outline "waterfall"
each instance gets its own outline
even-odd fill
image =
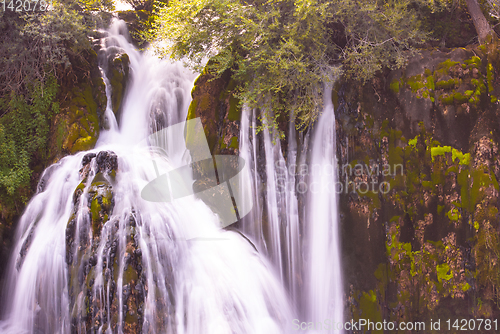
[[[183,136],[170,135],[162,139],[165,146],[162,152],[148,145],[146,138],[158,130],[186,119],[191,90],[195,76],[180,65],[161,61],[149,54],[140,54],[127,40],[123,22],[115,22],[104,41],[102,51],[108,56],[117,52],[126,52],[130,59],[131,80],[122,105],[122,114],[116,125],[102,131],[95,149],[66,157],[46,170],[42,177],[44,185],[31,200],[19,222],[12,257],[9,264],[6,290],[5,309],[0,326],[1,333],[166,333],[171,334],[287,333],[293,317],[290,303],[273,265],[238,233],[222,230],[218,226],[218,216],[201,200],[188,196],[169,203],[144,201],[140,191],[157,176],[157,170],[163,173],[191,162]],[[203,230],[202,240],[188,239],[191,232]],[[114,115],[108,105],[106,116],[113,125]],[[271,245],[277,251],[282,249],[279,245]],[[279,243],[279,231],[273,231]]]
[[[309,319],[314,322],[330,319],[332,323],[343,323],[343,301],[341,267],[338,227],[337,170],[335,120],[335,116],[331,99],[332,84],[327,82],[324,95],[324,110],[318,122],[313,136],[309,172],[309,184],[306,209],[309,256],[307,260],[307,272],[306,276],[309,310]]]
[[[300,138],[302,150],[298,150],[296,133],[293,116],[290,122],[288,132],[288,148],[285,160],[280,143],[266,128],[258,135],[255,130],[257,126],[256,111],[244,107],[242,113],[240,140],[240,154],[251,167],[249,172],[254,203],[254,208],[250,214],[243,219],[242,229],[262,253],[266,254],[272,262],[290,296],[295,313],[300,322],[312,323],[315,330],[321,326],[318,332],[343,333],[332,324],[343,324],[343,290],[338,223],[337,173],[335,116],[331,99],[332,83],[327,83],[324,92],[324,108],[318,121],[312,130],[312,143],[309,148],[311,132]]]
[[[343,322],[343,296],[338,229],[337,195],[335,191],[336,169],[335,117],[330,97],[325,99],[324,109],[317,124],[304,135],[296,133],[293,116],[287,134],[287,150],[283,151],[275,133],[267,130],[257,134],[257,111],[243,107],[240,131],[240,156],[247,164],[240,174],[242,200],[251,199],[254,208],[239,222],[240,233],[220,229],[220,219],[204,201],[188,195],[173,202],[150,202],[141,198],[141,191],[160,175],[192,163],[192,155],[185,141],[183,131],[160,131],[186,120],[191,97],[190,93],[196,75],[179,64],[162,61],[148,52],[140,53],[127,40],[128,34],[124,22],[116,21],[106,33],[100,53],[101,66],[108,102],[104,116],[105,123],[95,149],[66,157],[45,170],[36,195],[30,201],[18,224],[5,290],[4,313],[0,321],[0,331],[7,334],[34,333],[148,333],[193,334],[206,333],[271,334],[296,332],[292,320],[325,324],[325,320]],[[112,88],[106,74],[106,63],[110,58],[126,52],[130,60],[130,76],[118,121],[112,109],[111,98]],[[325,96],[331,97],[331,85],[326,85]],[[194,183],[190,168],[187,183]],[[308,173],[299,173],[302,166],[307,166]]]

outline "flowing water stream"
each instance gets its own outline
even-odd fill
[[[140,191],[160,173],[190,164],[191,158],[183,136],[170,133],[162,139],[164,151],[160,153],[145,140],[149,135],[186,119],[195,75],[176,63],[172,64],[145,53],[140,53],[127,41],[125,23],[116,21],[103,39],[101,54],[105,59],[117,53],[127,53],[130,59],[130,80],[122,106],[121,115],[117,121],[109,103],[105,113],[107,130],[102,131],[95,149],[63,158],[44,172],[37,194],[32,198],[18,224],[15,246],[9,265],[3,313],[0,329],[1,333],[160,333],[197,334],[202,333],[271,334],[296,332],[292,320],[322,322],[326,319],[343,321],[343,302],[337,218],[337,196],[333,190],[298,192],[297,183],[308,185],[335,182],[335,175],[313,172],[308,175],[290,173],[292,166],[304,164],[326,166],[335,162],[335,119],[331,102],[326,101],[324,112],[312,135],[297,139],[292,124],[288,134],[288,150],[285,158],[278,142],[273,142],[273,133],[255,133],[256,116],[254,111],[243,108],[240,139],[240,154],[247,166],[241,177],[246,177],[248,186],[244,195],[252,198],[253,208],[243,219],[240,230],[245,236],[219,228],[218,216],[200,199],[188,196],[169,203],[144,201]],[[104,76],[109,101],[111,92],[110,84]],[[193,239],[202,230],[204,239]]]

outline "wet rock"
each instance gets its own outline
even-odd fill
[[[97,164],[97,167],[101,173],[106,173],[110,174],[112,171],[116,171],[118,167],[117,157],[115,153],[110,151],[102,151],[97,154],[96,160]]]
[[[94,170],[89,170],[86,177],[75,191],[76,204],[83,200],[84,193],[81,189],[86,189],[88,205],[78,207],[75,213],[79,210],[88,210],[88,215],[75,215],[68,223],[66,233],[67,248],[66,261],[69,267],[69,292],[72,315],[71,323],[74,330],[86,332],[88,328],[109,328],[116,332],[118,326],[118,313],[122,311],[124,316],[123,329],[124,333],[140,333],[142,326],[142,312],[137,310],[144,302],[145,297],[141,261],[141,251],[136,243],[135,219],[131,216],[124,218],[127,223],[125,234],[120,230],[120,221],[116,219],[113,223],[108,223],[114,209],[112,175],[118,167],[116,155],[112,152],[102,151],[95,155],[89,155],[85,160],[86,166],[90,165],[90,160],[95,159]],[[118,291],[117,280],[123,274],[123,283],[121,291],[121,298],[117,298]],[[78,244],[75,243],[75,237],[76,219],[80,219],[79,224],[80,228]],[[77,296],[85,295],[83,305]],[[99,287],[95,287],[96,282],[101,282]],[[121,242],[125,242],[126,248],[122,246]],[[103,252],[98,251],[104,246]],[[91,180],[90,175],[95,175]],[[123,273],[119,272],[123,267]]]
[[[451,309],[455,317],[491,316],[500,314],[500,303],[493,297],[500,289],[500,277],[492,272],[500,270],[498,256],[491,250],[500,248],[500,227],[498,223],[500,205],[498,181],[500,174],[498,155],[500,106],[497,101],[500,91],[498,83],[499,53],[496,43],[445,52],[426,51],[411,60],[406,68],[381,74],[366,85],[360,86],[348,81],[340,81],[335,85],[338,157],[342,164],[374,166],[370,161],[374,161],[380,167],[402,165],[402,174],[380,175],[374,181],[389,183],[390,189],[386,194],[356,191],[340,195],[342,249],[345,281],[350,283],[348,313],[355,317],[381,318],[401,321],[418,318],[427,321],[429,316],[447,318]],[[341,175],[348,186],[370,180],[366,172],[359,175]],[[481,297],[481,306],[476,303]]]
[[[193,99],[190,105],[188,115],[188,119],[200,117],[207,137],[207,141],[212,154],[237,154],[239,147],[239,127],[241,115],[241,109],[239,105],[239,100],[235,98],[233,93],[236,83],[230,77],[230,72],[227,71],[215,80],[212,75],[205,72],[199,76],[192,91],[192,95]]]

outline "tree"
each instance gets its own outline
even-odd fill
[[[494,34],[494,32],[486,18],[483,13],[477,1],[478,0],[466,0],[468,11],[472,18],[475,27],[478,34],[479,41],[483,44],[486,40],[488,35]],[[490,1],[491,5],[494,2]]]
[[[7,211],[19,213],[31,194],[31,188],[33,165],[45,158],[50,125],[52,118],[59,110],[57,99],[59,88],[58,79],[74,71],[72,61],[84,59],[83,52],[91,47],[88,36],[95,27],[95,11],[111,7],[113,2],[106,0],[84,0],[80,1],[62,0],[52,2],[50,9],[28,12],[0,11],[0,214],[4,216]]]
[[[491,26],[490,22],[500,20],[500,0],[485,0],[478,2],[478,0],[418,0],[417,2],[421,5],[430,7],[434,11],[440,11],[465,3],[465,5],[474,25],[480,44],[486,43],[488,35],[496,36],[495,32]],[[487,13],[488,17],[486,17],[484,13]]]
[[[179,59],[187,58],[191,66],[199,70],[205,65],[205,59],[211,59],[206,70],[217,76],[229,70],[239,86],[239,99],[251,107],[260,107],[263,119],[293,112],[298,120],[298,127],[306,126],[316,119],[322,103],[321,82],[331,80],[341,69],[351,76],[366,82],[374,73],[385,67],[400,67],[415,50],[415,45],[425,40],[427,35],[419,29],[419,23],[411,0],[393,0],[389,1],[367,0],[362,2],[355,0],[335,0],[331,1],[311,0],[232,1],[226,0],[172,0],[160,11],[157,24],[153,29],[154,38],[167,39],[172,43],[163,53]]]

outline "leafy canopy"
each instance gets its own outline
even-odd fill
[[[46,158],[48,135],[53,115],[59,111],[57,96],[59,92],[58,78],[65,76],[75,75],[72,62],[76,58],[83,59],[83,51],[91,47],[88,36],[92,31],[98,21],[98,12],[112,8],[112,2],[108,0],[56,0],[51,2],[51,10],[28,12],[0,11],[0,210],[3,216],[7,211],[18,213],[31,194],[32,173],[35,166],[39,166]]]
[[[200,71],[208,58],[207,72],[217,76],[230,69],[233,79],[240,83],[238,97],[250,107],[258,107],[263,111],[261,118],[276,117],[283,113],[297,116],[297,127],[305,127],[316,119],[323,99],[321,84],[330,80],[342,69],[347,74],[364,82],[385,66],[393,68],[401,66],[414,49],[414,44],[424,41],[427,35],[420,30],[418,18],[410,0],[332,0],[328,1],[308,0],[231,1],[225,0],[172,0],[158,13],[157,26],[153,28],[154,37],[168,41],[169,46],[161,50],[177,59],[187,59],[190,66]],[[268,122],[275,126],[277,122]]]

